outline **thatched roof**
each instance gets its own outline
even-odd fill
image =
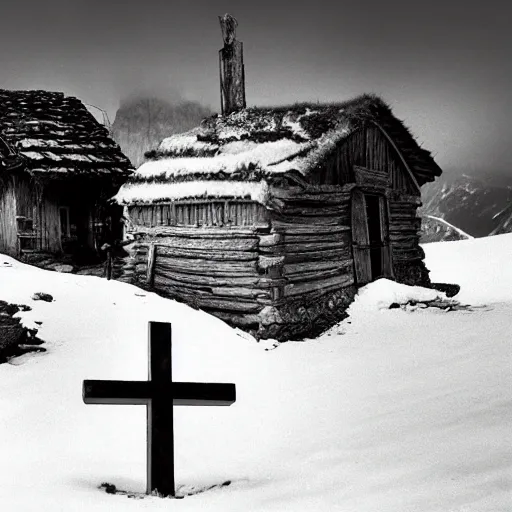
[[[121,203],[157,201],[164,194],[173,199],[171,184],[194,181],[259,182],[271,179],[279,175],[298,175],[307,180],[341,141],[367,124],[377,125],[393,141],[419,184],[434,180],[442,172],[428,151],[421,148],[405,125],[392,114],[390,107],[375,95],[364,95],[343,103],[323,104],[303,104],[274,108],[249,108],[224,116],[214,116],[207,119],[197,128],[186,133],[172,136],[163,140],[157,149],[146,154],[148,161],[142,164],[116,197]]]
[[[104,176],[109,179],[114,176],[122,177],[132,172],[131,164],[119,147],[110,137],[107,129],[97,121],[80,100],[74,97],[67,97],[63,93],[38,90],[22,91],[0,90],[0,135],[25,161],[24,169],[41,177],[50,176],[62,176],[91,175]]]

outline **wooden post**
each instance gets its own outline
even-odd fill
[[[224,41],[224,46],[219,52],[219,58],[221,89],[221,108],[222,115],[228,115],[233,112],[240,110],[246,107],[245,87],[245,73],[243,59],[243,43],[236,40],[236,34],[237,20],[226,13],[223,17],[219,17]]]
[[[153,286],[154,277],[154,273],[156,253],[156,243],[150,243],[148,252],[147,269],[146,282],[149,286]]]
[[[109,280],[112,278],[112,248],[110,245],[109,248],[107,250],[107,270],[106,272],[107,276],[106,276],[108,281]]]
[[[169,393],[172,389],[172,367],[171,360],[172,348],[171,339],[172,335],[171,324],[156,322],[149,322],[149,379],[153,386],[153,396],[147,407],[147,448],[148,452],[147,477],[147,493],[149,494],[155,490],[163,496],[175,496],[174,465],[173,407],[169,405]]]

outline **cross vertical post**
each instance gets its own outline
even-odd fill
[[[155,491],[165,496],[175,496],[174,465],[173,407],[169,403],[169,398],[172,394],[172,331],[171,324],[158,322],[149,322],[149,379],[152,384],[154,394],[147,407],[147,447],[148,451],[147,458],[147,493],[150,494]]]

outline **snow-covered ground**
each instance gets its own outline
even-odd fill
[[[0,255],[0,300],[29,305],[33,311],[21,313],[25,325],[38,326],[48,352],[22,356],[0,366],[0,511],[114,511],[165,510],[202,511],[495,512],[512,510],[512,264],[512,234],[492,238],[434,244],[425,247],[432,280],[462,284],[459,300],[482,307],[471,311],[446,312],[433,308],[412,310],[386,309],[392,302],[435,296],[433,291],[404,287],[382,280],[363,288],[351,308],[349,318],[314,341],[281,344],[273,351],[270,343],[254,343],[211,316],[122,283],[39,270]],[[105,481],[133,494],[145,491],[145,407],[137,406],[84,405],[81,395],[83,379],[147,379],[147,321],[173,322],[174,380],[236,382],[237,402],[231,407],[175,407],[176,479],[179,494],[196,493],[177,501],[154,497],[111,495],[98,488]],[[32,301],[35,291],[53,294],[54,302]],[[205,490],[229,480],[231,485]]]

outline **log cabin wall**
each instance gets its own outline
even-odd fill
[[[258,314],[267,306],[271,306],[276,280],[266,272],[266,258],[260,251],[260,242],[267,240],[270,229],[267,208],[250,200],[234,199],[218,200],[184,200],[163,204],[130,206],[128,210],[130,225],[128,233],[140,233],[144,237],[129,248],[130,255],[127,259],[120,279],[148,289],[152,289],[165,296],[177,299],[209,312],[235,326],[242,327],[257,336],[260,323]]]
[[[346,316],[345,311],[355,294],[350,225],[350,192],[328,185],[307,189],[273,189],[273,199],[281,205],[270,213],[272,233],[260,246],[260,251],[268,259],[267,272],[274,277],[273,306],[262,311],[260,331],[267,337],[279,339],[294,339],[318,334]]]

